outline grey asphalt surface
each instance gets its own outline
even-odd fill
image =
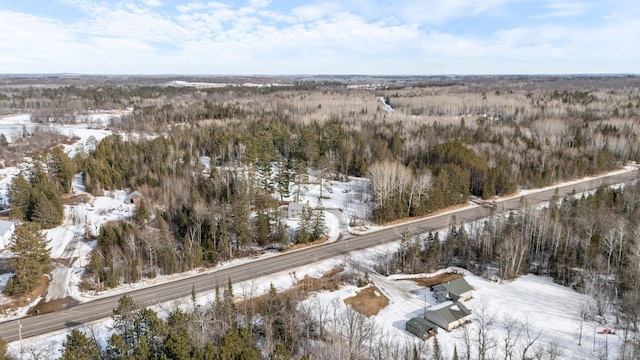
[[[347,252],[360,250],[398,240],[401,233],[407,230],[414,234],[424,233],[446,228],[452,216],[456,216],[458,223],[474,221],[488,216],[490,209],[480,206],[474,206],[403,223],[392,227],[362,235],[346,238],[337,242],[319,245],[285,253],[272,257],[257,260],[214,272],[183,278],[149,287],[128,292],[139,305],[146,306],[190,296],[193,288],[198,292],[214,290],[217,284],[224,286],[229,278],[234,283],[250,280],[284,271],[333,257],[344,256]],[[120,294],[80,304],[70,308],[56,312],[7,321],[0,324],[0,337],[9,343],[19,339],[18,328],[21,323],[22,339],[66,328],[71,328],[85,323],[109,317],[122,294]],[[638,170],[581,181],[577,183],[561,185],[547,190],[543,190],[512,198],[496,201],[496,211],[501,212],[520,208],[523,200],[530,206],[550,201],[556,189],[561,198],[574,191],[578,193],[598,188],[602,184],[612,185],[638,179]]]

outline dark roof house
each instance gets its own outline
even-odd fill
[[[436,324],[445,330],[449,331],[469,321],[471,317],[471,311],[462,304],[463,303],[448,301],[429,308],[425,313],[425,318],[430,321]]]
[[[463,277],[462,277],[434,286],[433,289],[433,295],[438,303],[441,303],[447,301],[455,301],[453,302],[468,300],[471,296],[473,288],[469,284]]]
[[[437,325],[421,317],[415,317],[407,321],[406,326],[406,330],[412,334],[424,340],[436,334],[437,332]]]

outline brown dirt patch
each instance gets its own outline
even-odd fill
[[[307,297],[311,292],[327,290],[330,291],[335,291],[345,282],[344,267],[335,267],[324,273],[322,277],[318,278],[314,278],[306,276],[302,279],[297,281],[295,285],[291,288],[283,291],[278,291],[278,298],[282,300],[301,300]],[[237,305],[241,312],[255,312],[262,307],[266,300],[268,300],[269,294],[265,294],[251,299],[238,302]]]
[[[324,237],[315,241],[307,243],[301,244],[295,244],[285,249],[284,252],[288,252],[294,250],[303,248],[324,243],[328,240],[328,237]]]
[[[19,297],[11,297],[12,301],[6,304],[0,305],[0,313],[6,314],[7,313],[15,310],[20,307],[24,307],[39,296],[43,296],[47,288],[49,280],[46,276],[42,276],[40,284],[32,291],[26,294]]]
[[[88,194],[69,194],[71,195],[63,196],[62,198],[63,204],[66,205],[76,205],[80,203],[88,203],[90,199]]]
[[[76,305],[80,302],[72,298],[68,297],[66,298],[53,300],[49,302],[40,301],[38,304],[30,309],[27,314],[30,315],[37,315],[44,314],[57,311],[71,307]]]
[[[382,294],[382,292],[375,286],[371,285],[359,291],[358,294],[352,297],[344,299],[345,303],[350,306],[356,311],[366,316],[377,315],[381,309],[385,308],[389,303],[388,298]]]
[[[342,267],[337,267],[331,269],[323,274],[323,276],[319,278],[315,278],[306,276],[295,284],[294,289],[307,294],[310,292],[319,291],[336,291],[345,281],[343,274],[344,268]]]
[[[419,286],[432,288],[432,287],[455,279],[463,277],[463,274],[453,273],[444,273],[429,277],[409,278],[402,278],[397,280],[410,280],[416,282]]]

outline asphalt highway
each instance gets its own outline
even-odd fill
[[[483,206],[472,206],[402,223],[385,229],[358,236],[353,236],[336,242],[309,247],[219,270],[212,273],[205,273],[172,281],[141,289],[133,290],[127,293],[142,307],[190,296],[194,287],[196,292],[213,291],[218,283],[222,288],[229,279],[235,283],[267,276],[326,259],[343,256],[350,252],[399,240],[402,232],[409,231],[412,235],[447,228],[453,215],[459,223],[466,223],[489,216],[490,209]],[[111,316],[121,294],[80,304],[64,310],[0,323],[0,337],[9,343],[19,339],[19,328],[23,339],[44,334],[58,330],[69,328]],[[610,185],[627,182],[638,177],[638,171],[634,170],[557,186],[549,189],[530,192],[525,195],[498,200],[495,205],[496,211],[501,212],[520,208],[524,201],[530,206],[550,201],[557,188],[560,199],[574,191],[578,193],[598,188],[602,184]]]

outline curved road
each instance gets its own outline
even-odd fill
[[[401,232],[407,230],[415,234],[446,228],[452,216],[456,216],[459,222],[468,222],[488,216],[490,210],[481,206],[473,206],[407,222],[378,231],[332,243],[319,245],[298,250],[224,269],[213,272],[180,279],[128,292],[141,307],[190,296],[193,286],[197,292],[214,290],[217,284],[224,285],[229,278],[236,283],[284,271],[333,257],[343,256],[349,251],[360,250],[398,240]],[[61,311],[9,321],[0,324],[0,337],[8,342],[18,341],[20,323],[22,327],[22,338],[40,335],[104,318],[110,317],[121,295],[116,295],[80,304]],[[626,182],[637,178],[637,170],[581,181],[506,199],[498,200],[496,206],[499,212],[520,208],[524,198],[529,206],[549,201],[557,189],[560,199],[573,191],[580,192],[595,189],[604,183],[609,185]]]

